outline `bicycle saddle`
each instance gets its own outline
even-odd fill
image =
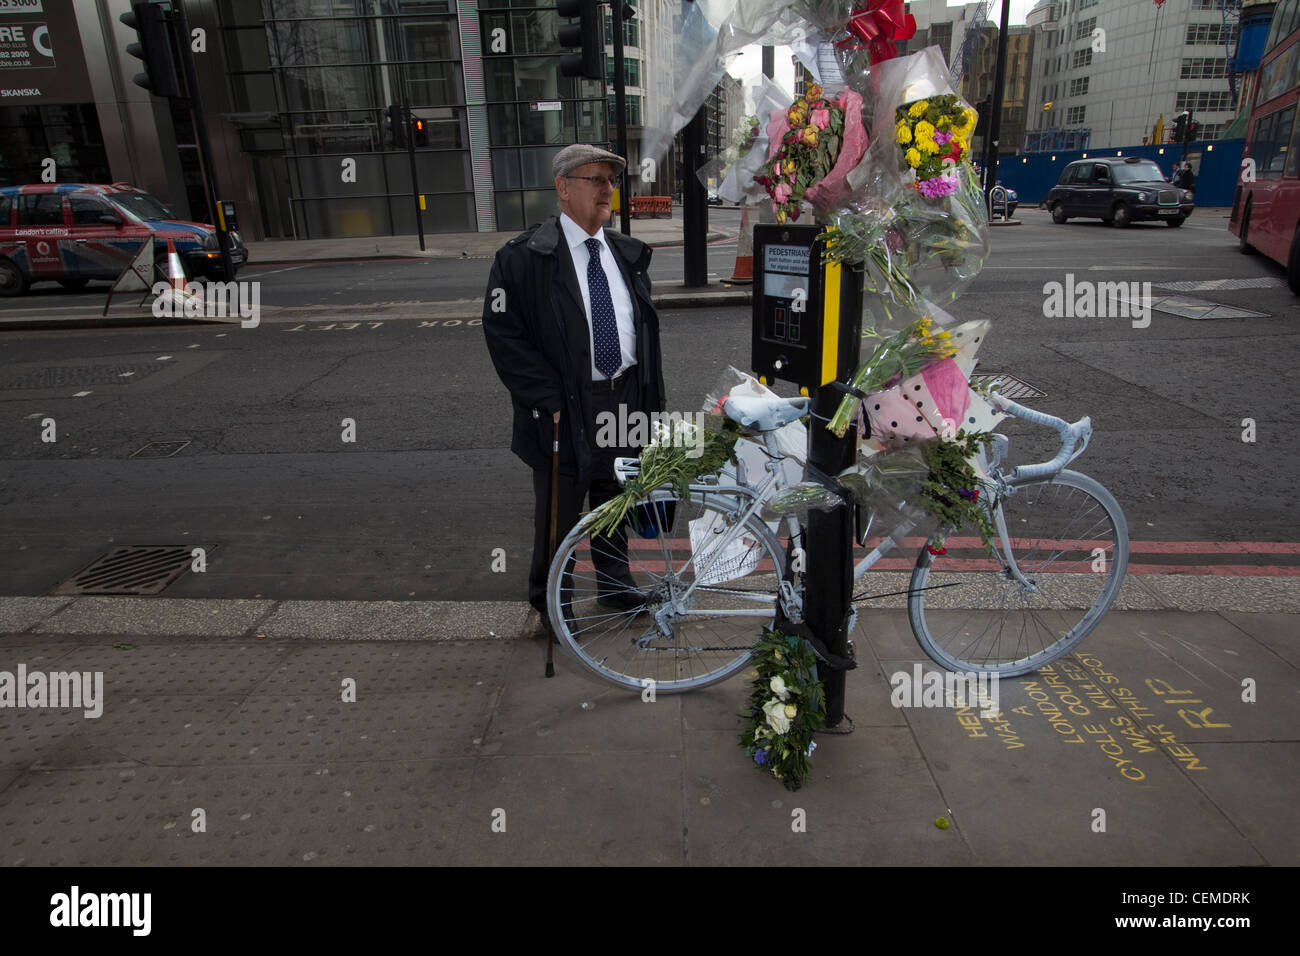
[[[771,396],[732,396],[727,399],[723,411],[731,419],[744,427],[760,431],[772,431],[809,413],[811,399],[807,397],[786,398]]]

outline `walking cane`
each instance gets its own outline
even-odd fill
[[[549,530],[548,558],[553,562],[557,548],[558,492],[559,441],[560,426],[558,417],[555,417],[553,428],[553,444],[550,485]],[[554,633],[554,623],[547,614],[547,649],[545,675],[549,679],[555,675],[553,661],[553,646],[556,640]]]

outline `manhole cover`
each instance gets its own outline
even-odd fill
[[[1005,397],[1012,400],[1033,399],[1045,397],[1045,392],[1008,374],[1002,373],[974,373],[971,377],[971,383],[975,384],[980,381],[987,381],[992,389],[997,391]]]
[[[50,594],[70,594],[147,595],[158,594],[192,566],[194,546],[124,546],[113,549],[52,590]]]
[[[169,367],[165,363],[146,362],[29,368],[11,377],[0,379],[0,390],[21,389],[41,389],[134,383]]]
[[[136,451],[128,457],[135,459],[163,459],[171,457],[190,444],[190,440],[182,440],[178,441],[159,441],[151,442]]]

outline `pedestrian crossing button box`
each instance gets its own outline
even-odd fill
[[[755,372],[769,382],[779,378],[812,388],[816,388],[821,352],[819,312],[816,308],[812,267],[816,257],[812,247],[822,228],[814,225],[755,225],[754,230],[754,292],[753,299],[752,366]]]

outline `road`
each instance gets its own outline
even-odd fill
[[[253,330],[213,324],[0,332],[0,461],[0,594],[42,595],[111,547],[123,544],[175,544],[207,548],[207,573],[185,575],[165,591],[170,596],[372,599],[521,599],[531,543],[531,490],[526,468],[509,453],[509,405],[470,316],[484,287],[488,261],[424,260],[251,267],[240,278],[261,279],[264,304],[300,307]],[[1284,390],[1296,363],[1296,305],[1276,265],[1237,253],[1220,214],[1207,214],[1176,231],[1155,225],[1118,230],[1085,222],[1056,227],[1040,210],[1024,209],[1022,226],[995,230],[989,265],[952,309],[958,317],[995,320],[982,369],[1010,373],[1045,393],[1031,406],[1069,418],[1092,415],[1097,437],[1077,466],[1109,486],[1124,506],[1136,542],[1135,563],[1291,574],[1299,567],[1300,523],[1291,491],[1297,469],[1296,408]],[[661,315],[670,409],[693,411],[726,365],[749,365],[749,310],[738,308],[667,311]],[[1044,286],[1088,280],[1152,283],[1152,293],[1248,309],[1258,316],[1195,319],[1156,310],[1145,328],[1125,318],[1047,318]],[[103,297],[51,291],[0,305],[0,317],[35,309],[98,310]],[[381,304],[402,302],[408,315],[447,299],[467,302],[466,319],[391,318]],[[1047,455],[1051,443],[1017,424],[1006,429],[1026,457]],[[657,249],[654,276],[671,282],[680,276],[681,250]],[[152,442],[189,442],[165,460],[132,457]],[[710,272],[730,272],[734,243],[710,250]],[[1161,289],[1168,283],[1220,283],[1218,288]],[[490,570],[497,547],[508,555],[504,573]],[[1243,441],[1246,419],[1253,420],[1254,441]]]

